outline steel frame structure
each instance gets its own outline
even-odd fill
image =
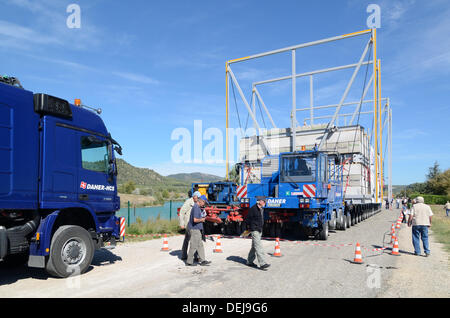
[[[257,87],[261,85],[288,80],[292,81],[292,100],[291,119],[292,151],[295,151],[297,126],[297,112],[308,111],[310,117],[305,119],[310,121],[311,127],[314,123],[314,119],[320,119],[331,118],[326,127],[319,149],[322,147],[322,143],[333,130],[337,121],[341,117],[346,118],[351,116],[349,125],[353,124],[357,115],[373,114],[373,131],[370,140],[374,144],[375,156],[375,179],[376,202],[380,203],[383,196],[383,151],[382,147],[383,133],[386,123],[388,124],[387,134],[388,172],[388,199],[392,198],[392,113],[389,98],[381,98],[381,61],[377,59],[376,28],[356,32],[270,51],[232,60],[226,61],[226,175],[227,181],[229,176],[229,84],[230,78],[236,88],[254,124],[256,130],[260,135],[261,129],[256,118],[256,109],[255,102],[257,97],[262,106],[272,126],[277,127]],[[344,65],[302,73],[297,73],[296,66],[296,51],[302,48],[309,47],[368,34],[371,35],[358,62],[352,64]],[[249,104],[245,97],[237,79],[231,68],[233,64],[291,51],[291,74],[283,77],[269,79],[252,83],[252,105]],[[353,73],[338,104],[330,105],[314,105],[314,94],[313,77],[318,74],[337,71],[345,69],[354,69]],[[351,88],[362,65],[372,65],[373,71],[360,100],[353,102],[345,102]],[[297,108],[297,97],[296,78],[309,77],[310,95],[310,107]],[[333,116],[314,116],[315,109],[336,108]],[[343,106],[357,105],[353,113],[339,114]],[[373,111],[361,111],[364,103],[373,103]],[[373,100],[364,100],[371,85],[373,89]],[[364,60],[371,46],[373,59],[365,62]],[[264,148],[268,149],[264,144],[263,136],[259,136]],[[382,110],[381,101],[386,102]],[[381,123],[383,114],[386,122]]]

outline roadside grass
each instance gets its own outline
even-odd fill
[[[444,249],[450,253],[450,217],[446,217],[445,209],[443,205],[430,205],[433,212],[432,222],[432,226],[431,228],[435,237],[436,237],[438,242],[444,244]]]
[[[125,233],[132,235],[147,235],[149,236],[140,237],[126,236],[125,241],[128,242],[136,242],[162,238],[165,233],[169,236],[181,234],[178,220],[176,219],[170,221],[168,220],[162,219],[161,220],[159,216],[155,219],[150,219],[145,222],[143,222],[141,218],[137,216],[136,223],[130,224],[130,227],[126,226]]]

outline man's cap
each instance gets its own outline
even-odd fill
[[[206,196],[204,195],[202,195],[198,198],[206,202],[206,203],[210,203],[209,202]]]
[[[256,200],[259,201],[266,201],[266,197],[264,196],[256,196]]]
[[[202,195],[199,191],[195,191],[193,194],[193,196],[201,197]]]

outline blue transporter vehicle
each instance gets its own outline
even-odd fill
[[[104,246],[106,241],[113,246],[119,237],[119,218],[114,215],[120,206],[116,183],[117,169],[114,150],[121,154],[121,147],[112,139],[100,117],[95,113],[82,107],[70,104],[65,100],[44,94],[35,94],[24,89],[10,78],[0,78],[0,263],[27,262],[29,267],[45,268],[50,274],[59,277],[64,277],[85,272],[89,267],[96,249]]]
[[[348,226],[348,221],[350,217],[350,211],[346,210],[343,198],[343,176],[341,162],[343,157],[338,154],[320,152],[315,149],[313,150],[290,153],[281,153],[276,156],[269,156],[262,160],[261,183],[248,184],[248,197],[246,201],[250,201],[250,206],[256,203],[256,196],[260,195],[267,196],[265,211],[265,233],[272,237],[278,237],[283,232],[292,230],[308,236],[313,235],[323,240],[327,239],[329,229],[345,230]]]

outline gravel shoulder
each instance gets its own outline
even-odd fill
[[[432,227],[429,233],[431,255],[428,257],[414,255],[414,249],[412,243],[412,235],[411,228],[402,223],[402,227],[399,232],[399,248],[401,255],[396,263],[399,270],[394,272],[391,279],[387,282],[388,286],[386,290],[378,296],[388,298],[450,298],[450,268],[449,255],[445,251],[442,244],[436,242],[433,236]],[[422,251],[423,255],[423,248],[421,245]]]

